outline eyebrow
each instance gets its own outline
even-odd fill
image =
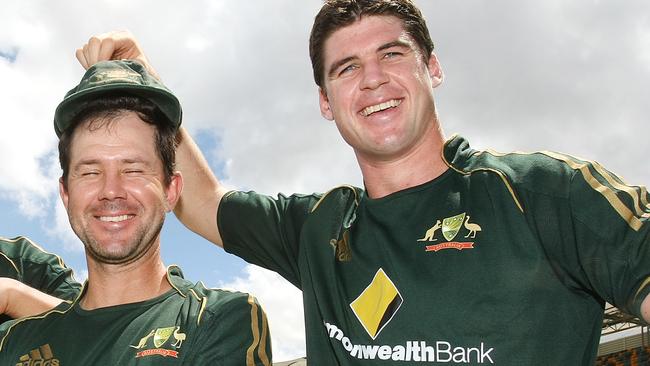
[[[328,74],[328,77],[331,78],[340,67],[345,64],[357,58],[356,56],[350,56],[352,57],[347,57],[338,61],[334,62],[330,67]]]
[[[83,166],[99,165],[102,162],[98,159],[93,159],[87,159],[79,161],[78,163],[74,165],[73,169],[77,169]],[[141,164],[145,166],[150,166],[150,163],[144,160],[145,159],[135,158],[126,158],[120,160],[120,163],[125,164]]]
[[[383,45],[378,48],[377,51],[380,51],[395,47],[411,48],[411,44],[401,40],[397,40],[390,42]]]
[[[357,56],[351,56],[337,61],[330,65],[327,75],[331,78],[338,69],[343,65],[357,58]],[[411,48],[410,44],[404,41],[400,40],[396,40],[382,45],[377,48],[376,52],[382,51],[394,47],[400,47]]]
[[[76,163],[73,167],[73,169],[76,169],[82,166],[96,165],[100,163],[98,159],[85,159]]]

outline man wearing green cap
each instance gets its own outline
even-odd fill
[[[182,176],[174,170],[176,132],[181,122],[181,108],[175,96],[148,74],[140,64],[130,61],[109,61],[96,64],[86,72],[79,85],[69,92],[55,112],[55,129],[59,139],[59,157],[63,172],[60,182],[60,194],[73,229],[85,246],[88,269],[88,279],[80,295],[71,305],[64,303],[43,314],[6,323],[0,333],[0,365],[208,365],[269,365],[271,361],[270,339],[265,315],[256,300],[249,294],[207,288],[201,283],[194,284],[184,279],[180,267],[164,267],[160,255],[160,233],[166,213],[174,208],[182,189]]]

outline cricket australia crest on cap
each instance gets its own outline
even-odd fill
[[[89,78],[89,82],[93,83],[95,86],[99,86],[103,84],[110,83],[116,83],[120,82],[127,83],[133,83],[142,84],[143,82],[142,77],[137,73],[131,70],[127,69],[109,69],[105,70],[102,70],[93,75]]]
[[[437,252],[446,249],[454,249],[458,250],[469,249],[474,249],[474,241],[453,241],[464,228],[466,233],[463,238],[475,239],[478,232],[482,232],[482,227],[478,224],[470,221],[471,216],[464,212],[456,215],[436,220],[434,225],[426,230],[422,238],[417,239],[418,242],[434,242],[445,239],[447,241],[442,241],[438,244],[428,245],[425,246],[425,251],[430,252]],[[438,230],[442,235],[441,239],[437,234]]]

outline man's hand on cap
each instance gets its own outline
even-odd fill
[[[76,56],[81,65],[86,69],[100,61],[129,59],[134,60],[142,64],[150,74],[160,79],[146,57],[143,51],[134,36],[128,31],[112,31],[100,35],[92,36],[83,47],[76,50]]]

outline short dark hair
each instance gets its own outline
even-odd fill
[[[411,0],[325,0],[325,3],[315,18],[310,37],[309,48],[315,82],[319,87],[323,88],[324,66],[324,44],[328,37],[337,30],[351,24],[365,16],[393,16],[401,20],[405,30],[415,41],[426,59],[432,53],[434,46],[424,19],[420,11]]]
[[[67,181],[69,173],[71,143],[76,130],[83,126],[91,130],[98,129],[111,123],[128,112],[134,112],[144,122],[155,126],[154,143],[158,155],[163,165],[164,181],[165,187],[170,184],[175,168],[176,136],[177,130],[164,114],[151,102],[146,99],[137,96],[118,94],[108,94],[87,102],[83,109],[73,117],[69,127],[61,134],[58,146],[60,166],[63,172],[62,177],[64,186],[67,190]]]

